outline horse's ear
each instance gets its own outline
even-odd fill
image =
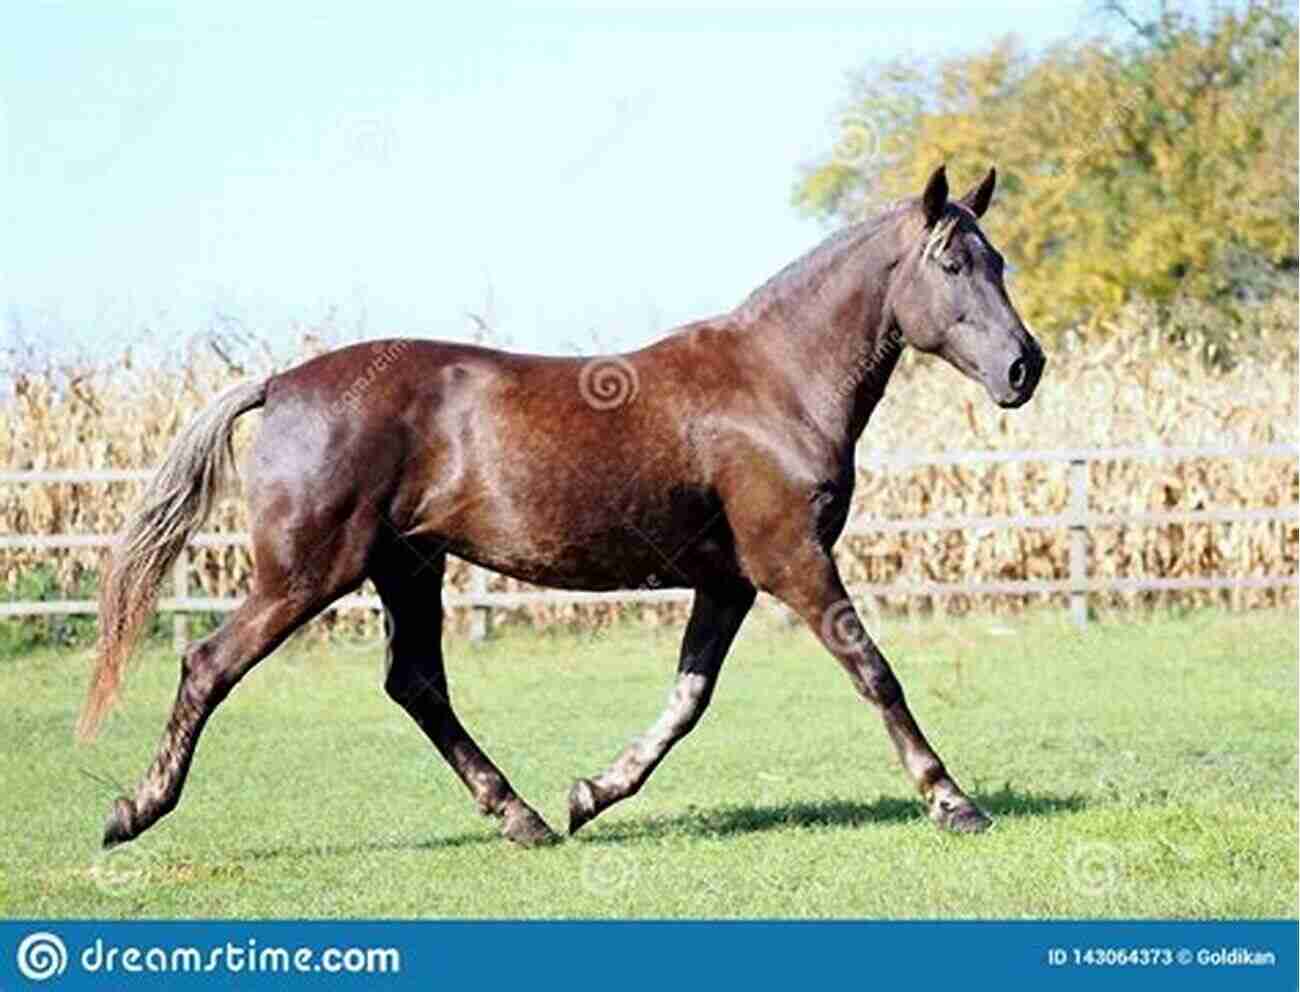
[[[991,168],[981,184],[972,188],[959,202],[973,213],[976,218],[982,217],[989,206],[996,184],[996,168]]]
[[[948,200],[949,187],[947,182],[945,165],[940,165],[934,172],[928,181],[921,198],[921,202],[924,212],[927,227],[932,227],[942,216]]]

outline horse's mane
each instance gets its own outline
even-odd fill
[[[848,225],[834,232],[813,248],[784,267],[748,295],[738,308],[743,311],[762,311],[770,304],[789,295],[791,291],[806,285],[831,266],[847,252],[854,250],[900,216],[916,202],[913,198],[893,201],[876,215],[863,221]]]

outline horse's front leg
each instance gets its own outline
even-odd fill
[[[902,688],[885,658],[865,629],[843,586],[830,552],[819,551],[789,558],[767,584],[770,591],[798,614],[845,669],[859,695],[877,708],[906,772],[926,802],[931,819],[940,827],[959,832],[977,832],[987,829],[992,822],[957,785],[923,733],[906,702]]]

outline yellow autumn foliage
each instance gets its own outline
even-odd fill
[[[1281,292],[1294,292],[1297,237],[1297,32],[1291,9],[1270,0],[1221,11],[1206,24],[1170,10],[1139,45],[1120,45],[1112,39],[1079,40],[1030,56],[1011,38],[975,54],[934,64],[896,61],[857,80],[851,104],[839,118],[840,140],[797,184],[794,201],[807,211],[841,220],[858,219],[894,199],[916,195],[937,163],[946,162],[958,191],[996,164],[1002,181],[984,227],[1013,264],[1010,288],[1028,321],[1049,333],[1069,327],[1098,327],[1132,298],[1166,303],[1181,295],[1208,302],[1223,312],[1228,328],[1247,324],[1240,307]]]

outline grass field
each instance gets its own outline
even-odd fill
[[[149,648],[135,667],[123,704],[94,748],[73,746],[71,729],[83,690],[84,657],[54,650],[0,659],[0,764],[6,800],[0,811],[0,916],[254,917],[1294,917],[1297,912],[1297,625],[1294,613],[1199,614],[1112,620],[1078,633],[1059,616],[887,623],[881,637],[922,723],[958,778],[998,820],[982,837],[940,835],[925,819],[893,757],[879,722],[809,635],[756,613],[733,650],[712,710],[640,794],[558,847],[524,852],[501,840],[419,732],[382,693],[380,645],[287,646],[249,677],[209,725],[179,809],[138,841],[103,856],[96,843],[115,780],[132,786],[151,757],[174,691],[176,665],[169,649]],[[632,735],[648,726],[665,698],[679,631],[623,628],[602,635],[507,634],[482,647],[452,641],[448,663],[462,718],[530,801],[559,829],[566,824],[564,796],[573,776],[597,772]]]

